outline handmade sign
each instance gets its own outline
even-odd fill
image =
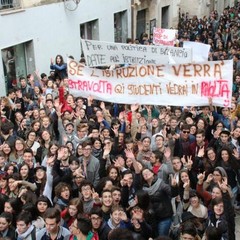
[[[174,46],[176,38],[176,34],[178,33],[178,30],[169,29],[155,28],[154,27],[153,34],[153,43],[156,45],[161,45]]]
[[[103,70],[86,67],[73,60],[68,60],[69,91],[75,96],[87,97],[90,95],[99,100],[110,102],[126,104],[133,104],[137,103],[141,104],[160,105],[185,106],[201,106],[208,105],[208,98],[211,97],[215,106],[230,106],[232,93],[232,74],[233,64],[232,60],[224,61],[218,61],[199,63],[195,63],[172,65],[167,64],[147,65],[133,65],[123,68],[119,68],[115,70]]]

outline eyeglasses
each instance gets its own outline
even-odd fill
[[[185,134],[189,134],[191,132],[189,131],[181,131]]]
[[[93,221],[97,221],[101,220],[101,217],[91,217],[92,222]]]

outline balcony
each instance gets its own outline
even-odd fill
[[[12,10],[21,9],[22,5],[21,7],[21,0],[0,0],[0,11],[8,11]]]

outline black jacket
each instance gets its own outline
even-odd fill
[[[154,208],[155,217],[157,221],[161,221],[163,219],[168,218],[173,216],[172,204],[171,203],[171,198],[177,196],[178,194],[178,189],[167,184],[162,180],[160,179],[161,182],[157,190],[154,194],[151,194],[149,193],[151,200],[153,210]],[[152,184],[152,185],[156,184],[156,183],[158,179],[156,176]],[[149,186],[148,185],[144,185],[143,190],[147,190]]]

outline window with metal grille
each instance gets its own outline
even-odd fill
[[[21,8],[21,0],[0,0],[0,10],[13,9],[17,9]]]

